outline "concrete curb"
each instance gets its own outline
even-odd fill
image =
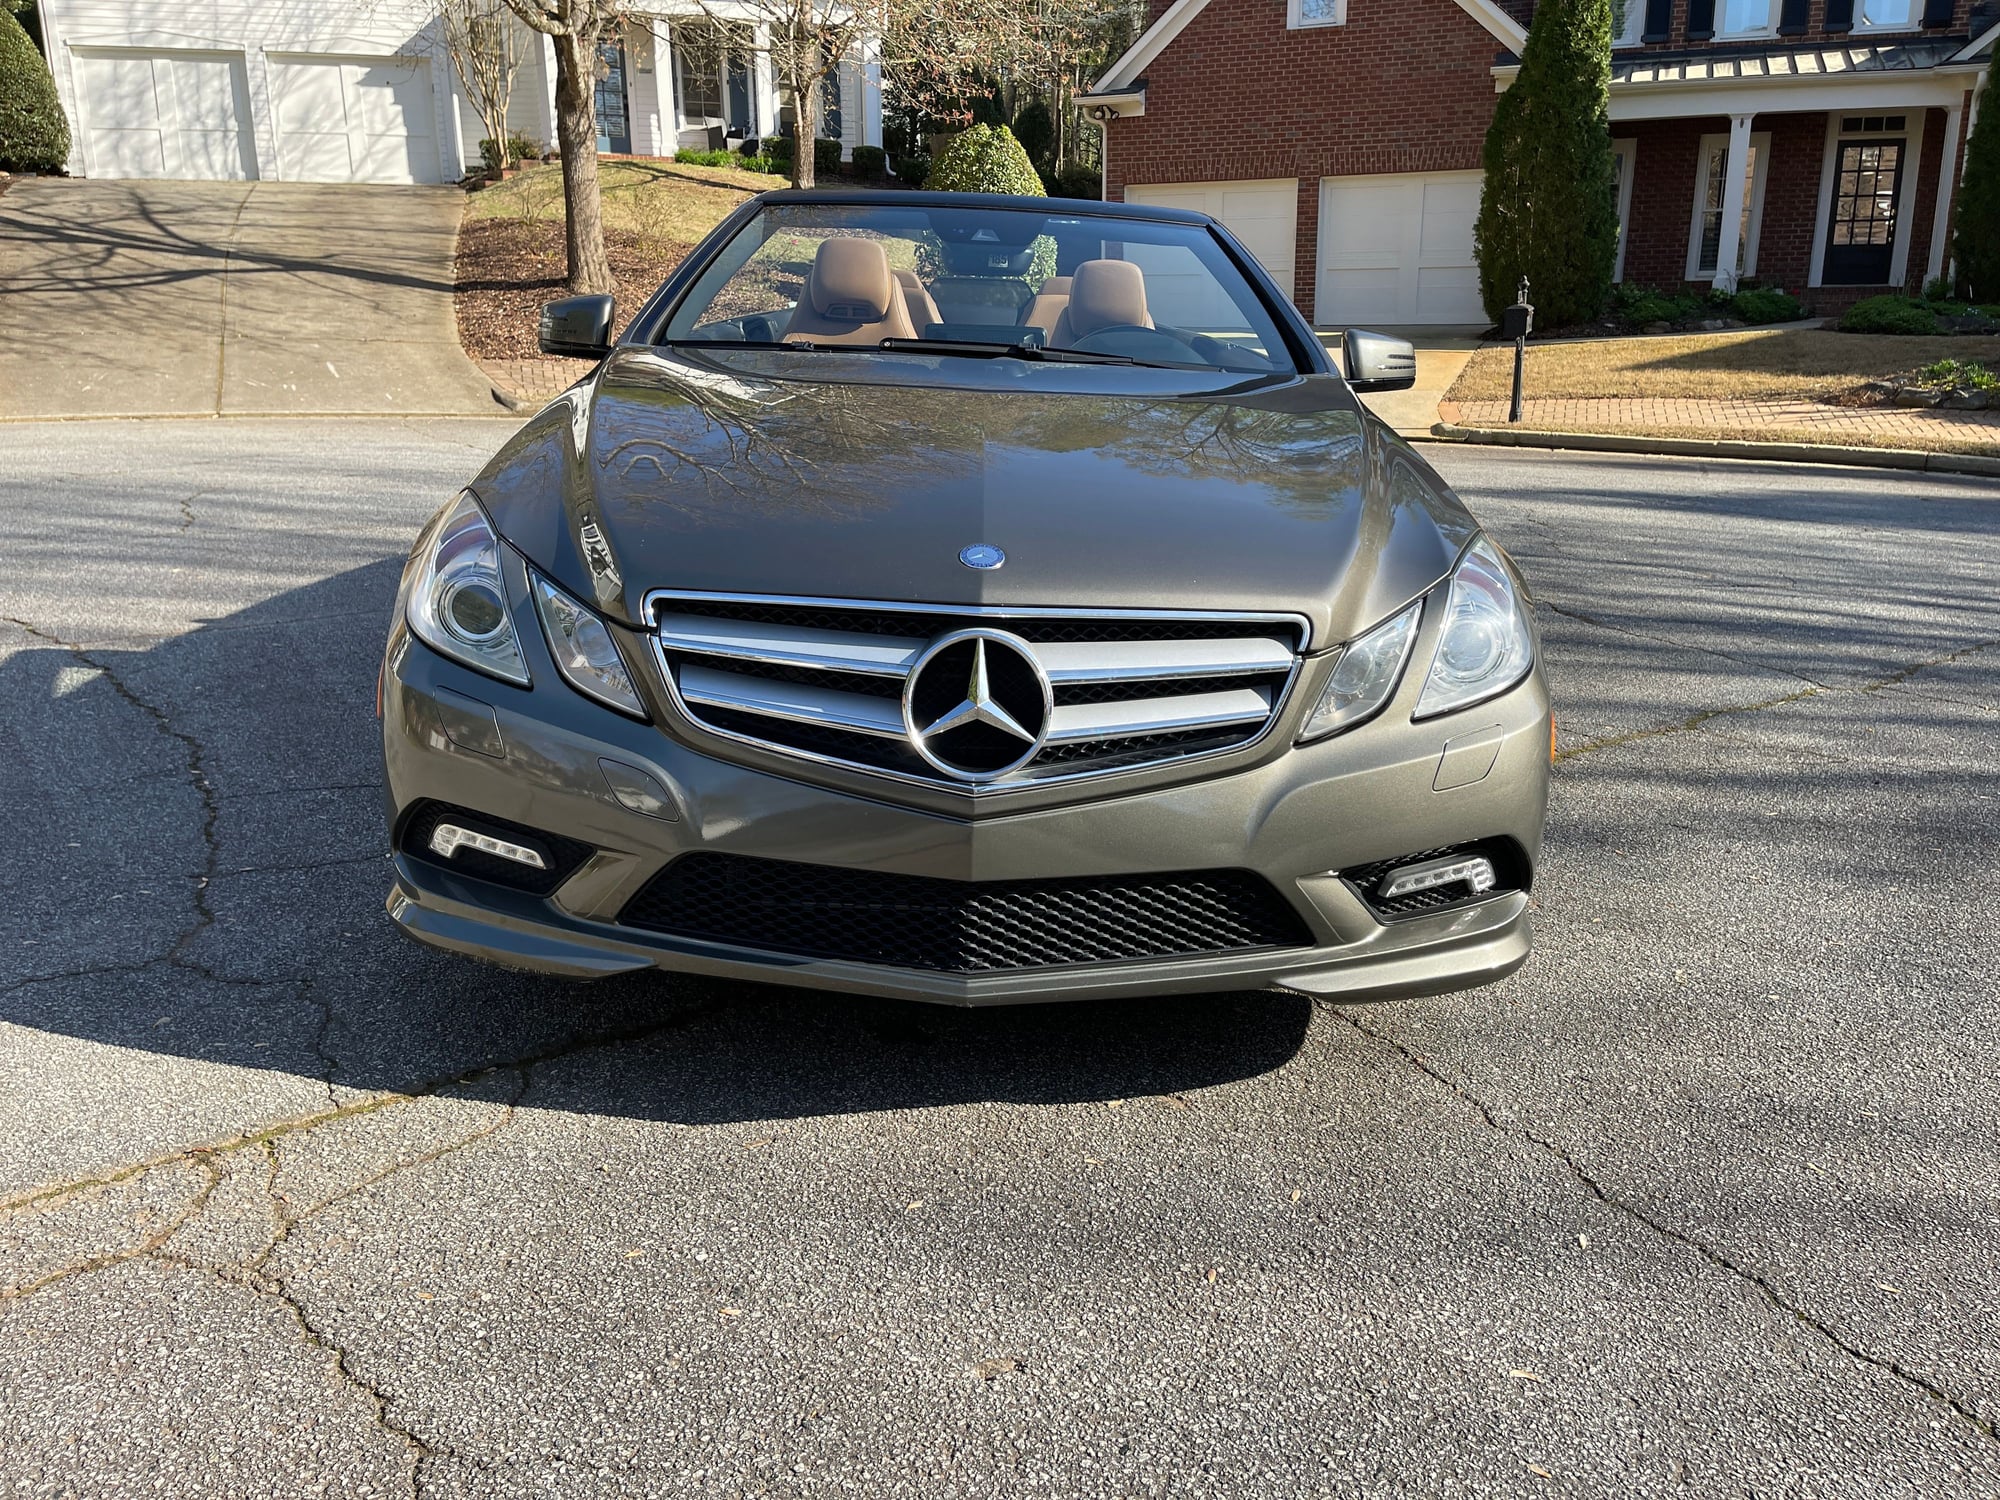
[[[1429,430],[1431,439],[1467,444],[1691,457],[1702,457],[1886,468],[1936,473],[2000,477],[2000,457],[1897,449],[1811,444],[1699,439],[1466,427],[1440,421]]]

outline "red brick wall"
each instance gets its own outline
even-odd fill
[[[1782,115],[1759,115],[1752,130],[1771,132],[1771,159],[1767,168],[1756,280],[1802,295],[1809,280],[1827,127],[1825,112]]]
[[[1933,228],[1936,220],[1939,176],[1943,161],[1946,111],[1936,108],[1920,112],[1924,131],[1921,151],[1917,156],[1920,172],[1910,220],[1905,289],[1920,292],[1927,275]]]
[[[1287,30],[1285,0],[1211,0],[1207,7],[1146,70],[1146,115],[1109,124],[1106,198],[1120,199],[1127,184],[1289,177],[1301,179],[1295,300],[1311,318],[1316,259],[1318,177],[1477,169],[1496,97],[1491,73],[1499,43],[1453,0],[1352,0],[1348,25]]]
[[[1727,133],[1728,117],[1624,123],[1614,127],[1614,139],[1635,138],[1637,149],[1624,269],[1625,283],[1671,290],[1684,283],[1700,140],[1703,134]]]

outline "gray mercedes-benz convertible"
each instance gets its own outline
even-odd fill
[[[422,531],[402,581],[381,691],[396,923],[424,943],[510,966],[583,979],[651,967],[964,1004],[1271,986],[1356,1000],[1482,985],[1512,971],[1528,954],[1527,910],[1544,820],[1551,723],[1532,616],[1516,568],[1421,458],[1367,412],[1352,392],[1412,382],[1409,345],[1350,331],[1342,378],[1303,319],[1243,247],[1205,215],[1129,205],[923,193],[771,192],[746,203],[701,244],[613,342],[610,299],[572,298],[543,312],[542,348],[600,363],[532,419]]]

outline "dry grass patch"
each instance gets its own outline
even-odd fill
[[[1845,334],[1825,329],[1782,329],[1530,345],[1524,382],[1530,398],[1610,398],[1850,401],[1867,382],[1897,378],[1946,357],[2000,363],[2000,338],[1903,337]],[[1494,347],[1477,351],[1447,395],[1453,401],[1506,400],[1511,387],[1513,349]]]

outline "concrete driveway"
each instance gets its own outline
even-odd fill
[[[1487,990],[1372,1008],[1233,994],[962,1013],[696,980],[628,978],[585,989],[477,968],[400,940],[386,918],[374,677],[403,553],[419,524],[511,430],[501,422],[233,422],[225,467],[207,423],[0,424],[0,913],[0,1494],[298,1497],[1239,1500],[1372,1497],[1867,1500],[2000,1495],[2000,860],[2000,507],[1990,480],[1445,448],[1435,458],[1534,580],[1563,741],[1529,966]]]
[[[452,265],[462,197],[456,189],[299,184],[28,180],[0,198],[0,418],[119,415],[370,414],[464,414],[496,411],[490,385],[459,348],[452,303]]]

